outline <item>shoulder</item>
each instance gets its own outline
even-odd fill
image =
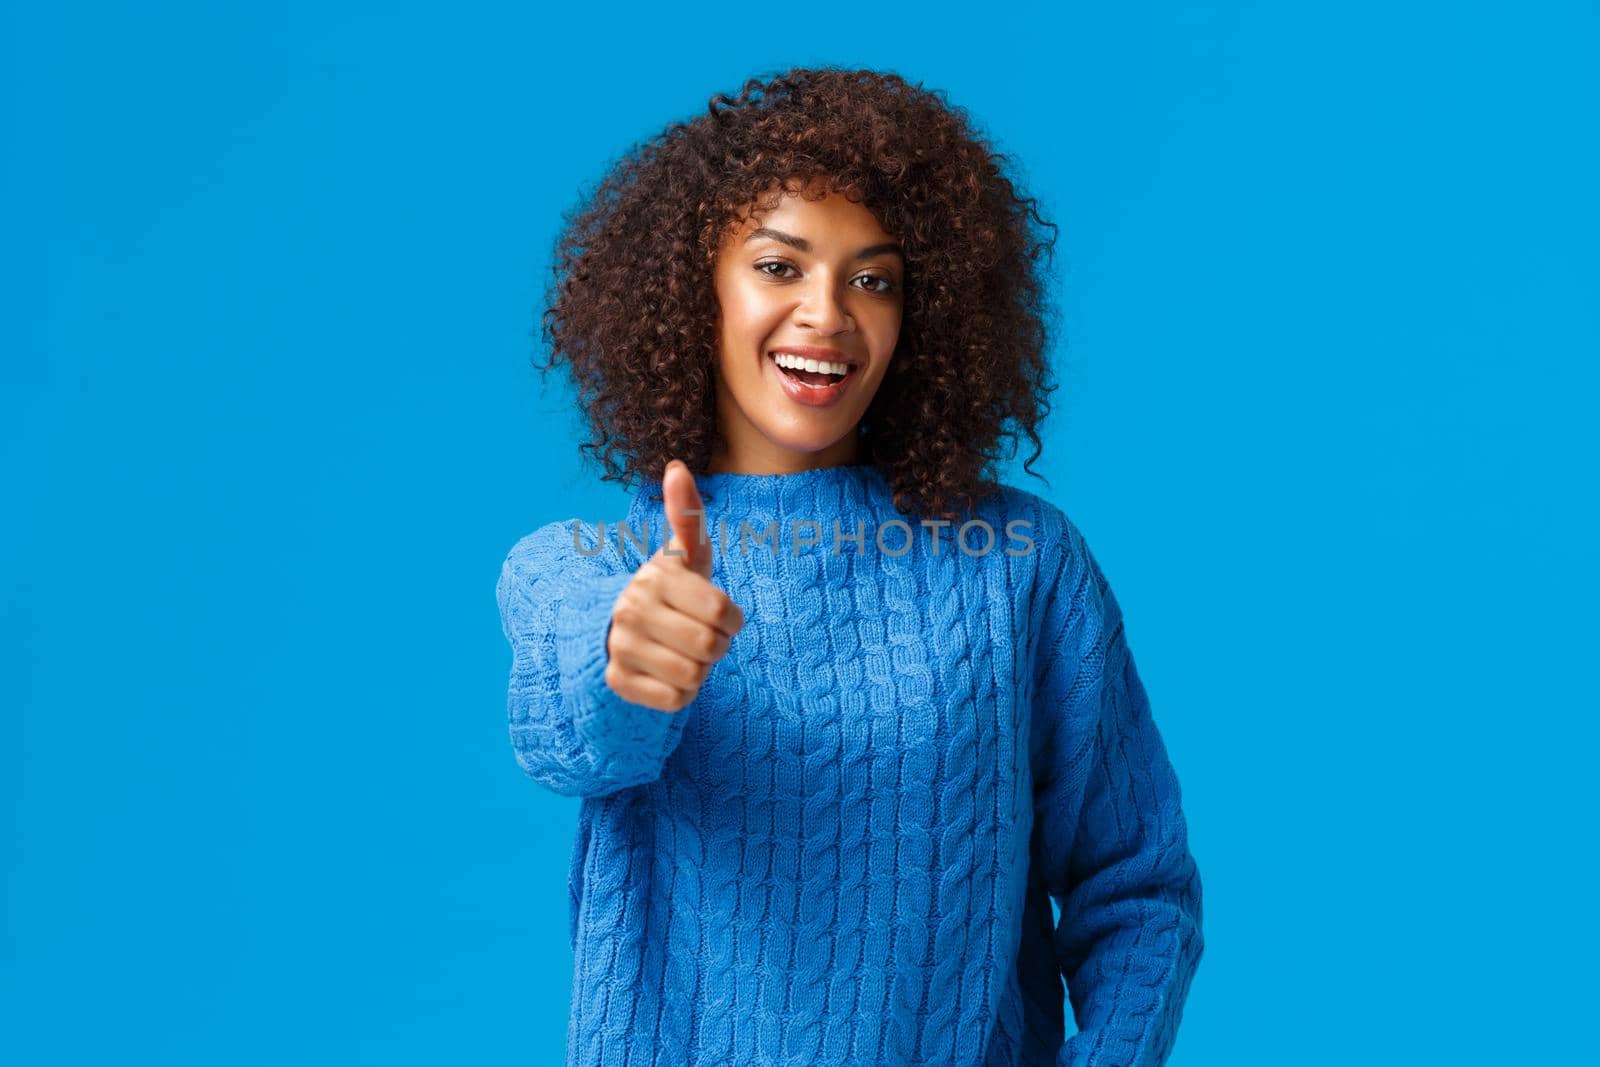
[[[998,521],[1008,524],[1018,524],[1017,533],[1032,538],[1041,557],[1043,570],[1055,573],[1076,561],[1081,563],[1088,557],[1087,545],[1080,530],[1064,509],[1043,496],[1017,486],[1001,483],[984,502],[989,511]]]
[[[1080,526],[1063,507],[1034,492],[1003,483],[992,497],[995,512],[1005,522],[1026,521],[1030,526],[1017,529],[1017,535],[1033,539],[1032,598],[1035,622],[1041,626],[1068,621],[1078,621],[1087,616],[1107,617],[1118,610],[1107,580]]]
[[[618,552],[615,523],[587,521],[575,518],[565,518],[545,524],[519,538],[506,553],[502,566],[502,575],[537,577],[542,574],[569,573],[575,568],[601,574],[615,573],[626,567]]]

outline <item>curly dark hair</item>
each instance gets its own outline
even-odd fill
[[[1015,456],[1019,428],[1033,443],[1025,469],[1042,453],[1036,426],[1050,410],[1046,320],[1056,316],[1037,266],[1043,253],[1052,261],[1055,229],[1002,170],[1008,158],[988,146],[960,107],[894,73],[824,67],[749,79],[737,95],[715,94],[706,113],[633,146],[563,220],[541,323],[550,358],[534,367],[547,372],[565,360],[594,439],[580,446],[605,466],[604,480],[625,482],[644,473],[657,479],[670,457],[704,472],[719,440],[716,415],[717,305],[713,274],[720,238],[768,191],[794,181],[844,195],[866,206],[905,249],[905,303],[895,357],[860,423],[861,457],[883,471],[900,512],[958,517],[950,508],[958,499],[966,510],[999,487],[993,473],[1001,437],[1009,438]]]

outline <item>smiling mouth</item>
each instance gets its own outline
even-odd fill
[[[811,389],[824,389],[853,377],[859,371],[859,364],[852,362],[845,362],[846,370],[843,374],[824,371],[808,371],[797,365],[799,360],[786,353],[768,352],[766,358],[772,361],[779,372],[796,383]],[[792,365],[786,366],[779,359],[780,354]]]

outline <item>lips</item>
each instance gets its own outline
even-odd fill
[[[780,351],[788,355],[797,355],[804,360],[821,360],[828,363],[850,363],[851,368],[860,368],[862,361],[844,354],[840,349],[823,349],[813,344],[794,344],[794,346],[778,346],[767,355],[778,355]]]
[[[859,364],[836,356],[820,356],[808,354],[821,350],[799,347],[775,349],[764,356],[763,361],[787,397],[796,403],[810,407],[826,407],[837,403],[852,386],[854,380],[859,374]],[[811,386],[788,374],[776,362],[774,356],[779,352],[791,353],[809,358],[820,358],[835,362],[847,362],[849,369],[843,378],[833,384],[821,386]]]

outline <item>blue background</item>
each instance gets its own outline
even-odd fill
[[[1039,480],[1008,477],[1065,507],[1107,568],[1180,779],[1205,886],[1207,939],[1173,1064],[1568,1062],[1596,1056],[1594,879],[1594,400],[1597,383],[1597,13],[1593,4],[1270,4],[1008,5],[984,22],[963,5],[525,11],[262,5],[250,14],[177,4],[5,5],[0,23],[4,222],[0,660],[7,1061],[17,1064],[557,1063],[563,1052],[570,971],[564,874],[577,806],[522,777],[505,731],[506,648],[492,594],[502,557],[517,537],[556,517],[615,515],[623,494],[580,466],[571,397],[535,380],[535,316],[561,211],[626,148],[752,74],[808,62],[892,68],[967,107],[1062,229],[1056,272],[1066,325],[1053,356],[1060,384]]]

